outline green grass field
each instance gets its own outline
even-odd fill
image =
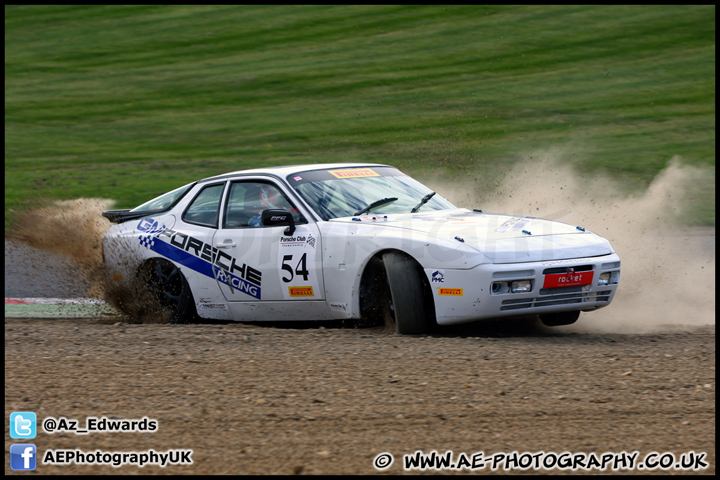
[[[432,169],[458,178],[470,170],[491,176],[497,168],[526,160],[532,152],[552,150],[565,152],[561,160],[575,164],[581,171],[608,173],[633,188],[645,188],[675,155],[692,165],[708,167],[713,179],[698,187],[689,223],[715,225],[715,5],[705,6],[468,6],[453,7],[359,6],[5,6],[5,198],[6,232],[11,212],[26,207],[29,200],[98,197],[118,199],[118,208],[129,208],[196,178],[257,166],[345,161],[389,162],[414,174]]]

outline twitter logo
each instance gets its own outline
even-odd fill
[[[37,418],[35,412],[13,412],[10,416],[10,437],[16,439],[32,439],[36,437],[37,429]]]

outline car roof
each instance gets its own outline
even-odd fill
[[[347,168],[370,167],[384,167],[389,166],[384,164],[364,163],[327,163],[323,164],[309,164],[259,168],[236,171],[218,175],[200,180],[200,182],[206,182],[235,176],[258,175],[271,175],[279,177],[284,177],[291,174],[307,171],[318,170]]]

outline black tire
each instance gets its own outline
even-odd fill
[[[171,262],[164,260],[154,260],[144,266],[140,273],[144,281],[151,293],[159,303],[163,307],[169,311],[169,323],[178,324],[189,323],[198,319],[193,297],[188,282],[178,267]]]
[[[411,258],[399,252],[387,252],[382,256],[390,292],[390,309],[394,322],[396,334],[422,334],[427,333],[432,325],[434,316],[428,307],[425,287],[421,277],[422,271],[419,265]]]
[[[363,273],[359,295],[360,299],[361,318],[356,327],[372,327],[385,326],[394,331],[395,329],[391,311],[391,296],[384,265],[381,257],[373,257],[368,263]]]
[[[557,326],[569,325],[575,323],[578,319],[581,311],[568,311],[566,312],[561,312],[550,314],[539,315],[541,320],[543,324],[550,327]]]

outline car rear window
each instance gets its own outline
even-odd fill
[[[131,210],[131,212],[142,212],[147,211],[162,212],[172,207],[194,186],[196,182],[184,186],[164,194],[149,201]]]

